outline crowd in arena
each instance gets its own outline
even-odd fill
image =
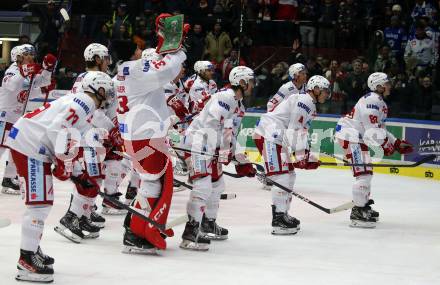
[[[440,103],[439,88],[435,83],[439,77],[438,57],[439,51],[439,2],[419,0],[388,0],[384,1],[366,0],[359,1],[347,0],[195,0],[178,1],[146,0],[105,1],[107,5],[98,0],[75,0],[70,2],[73,16],[78,18],[67,29],[73,30],[88,42],[97,42],[108,46],[112,53],[114,65],[118,62],[118,53],[112,47],[121,42],[132,42],[142,49],[155,46],[154,19],[159,13],[183,14],[192,27],[186,42],[188,53],[187,67],[189,75],[195,62],[201,59],[211,61],[216,67],[215,79],[219,86],[226,84],[229,72],[236,65],[259,66],[256,72],[259,82],[254,95],[245,102],[251,107],[265,106],[268,100],[288,78],[287,70],[292,63],[300,62],[307,66],[309,77],[318,74],[330,79],[333,94],[332,100],[319,107],[319,113],[343,114],[350,111],[356,101],[367,91],[366,79],[370,73],[379,71],[387,73],[392,80],[394,91],[388,103],[392,105],[394,112],[391,116],[421,119],[437,119],[439,115],[433,114],[434,105]],[[63,30],[56,7],[58,1],[50,0],[45,7],[30,8],[34,15],[40,17],[40,28],[42,32],[35,42],[42,55],[49,51],[55,52]],[[72,84],[76,70],[73,66],[61,66],[57,88],[68,88]],[[283,59],[278,55],[259,67],[266,59],[259,56],[259,47],[273,47],[272,53],[277,52],[280,47],[284,47]]]

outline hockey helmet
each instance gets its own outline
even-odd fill
[[[196,61],[194,65],[194,71],[198,74],[206,70],[214,70],[215,68],[213,64],[209,61]]]
[[[388,74],[386,74],[382,72],[374,72],[376,73],[372,73],[368,78],[367,83],[370,90],[374,92],[375,91],[377,90],[377,87],[382,86],[382,88],[385,84],[386,83],[390,81],[387,75]]]
[[[100,107],[104,107],[105,103],[109,103],[115,99],[114,86],[113,82],[109,75],[103,72],[99,71],[91,71],[86,74],[82,80],[82,85],[84,92],[89,92],[95,95],[100,102],[101,102]]]
[[[89,44],[84,51],[84,57],[85,61],[94,61],[94,56],[98,56],[100,59],[104,59],[105,57],[110,58],[108,50],[104,45],[96,43],[91,43],[93,44]]]
[[[329,92],[330,82],[324,77],[319,75],[315,75],[310,78],[307,83],[306,88],[307,91],[312,90],[316,87],[317,87],[322,90],[327,90],[325,91]]]
[[[254,73],[252,69],[248,67],[244,66],[237,66],[232,69],[229,75],[229,81],[232,86],[239,86],[242,79],[246,84],[248,84],[250,80],[254,80]]]
[[[292,80],[295,79],[298,74],[303,71],[307,71],[305,66],[303,64],[299,63],[295,63],[289,67],[288,72],[289,76]]]
[[[16,62],[17,60],[17,55],[19,46],[14,47],[12,48],[10,53],[11,59],[12,62]]]

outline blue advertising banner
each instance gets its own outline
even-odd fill
[[[438,129],[421,128],[405,127],[405,139],[414,145],[415,151],[411,154],[403,156],[405,161],[418,161],[421,156],[419,153],[440,152],[440,130]],[[440,155],[432,163],[440,166]]]

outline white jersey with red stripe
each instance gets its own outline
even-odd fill
[[[292,82],[294,81],[289,81],[281,86],[275,95],[268,101],[267,106],[267,111],[270,112],[274,110],[283,100],[285,100],[291,96],[291,95],[301,93],[306,93],[305,88],[305,84],[299,88]]]
[[[192,122],[185,133],[184,143],[189,146],[200,150],[204,149],[205,151],[213,153],[216,149],[220,147],[228,150],[230,141],[224,141],[223,137],[228,129],[232,129],[234,134],[234,127],[237,133],[239,124],[233,122],[236,121],[244,115],[241,102],[235,98],[235,92],[231,89],[221,89],[211,97],[209,101],[197,117]],[[205,138],[201,139],[205,133],[206,134]]]
[[[14,63],[6,70],[3,78],[2,85],[0,88],[0,120],[11,123],[15,123],[20,118],[24,112],[25,102],[19,102],[17,98],[21,92],[29,90],[31,82],[29,77],[25,77],[21,74],[19,66]],[[44,69],[42,69],[40,73],[36,74],[32,82],[32,89],[40,89],[40,88],[51,84],[51,77],[52,73]],[[30,92],[31,95],[41,94],[41,92]]]
[[[76,141],[84,139],[87,132],[92,127],[90,121],[96,107],[94,101],[90,96],[83,93],[77,93],[64,96],[20,118],[14,125],[10,133],[6,144],[11,148],[29,157],[45,162],[50,162],[54,160],[55,154],[63,154],[67,149],[67,137],[60,134],[64,131],[71,128],[71,138]],[[79,132],[74,133],[75,130]]]
[[[170,123],[169,119],[170,115],[164,94],[164,86],[173,80],[180,72],[186,56],[182,50],[178,52],[166,55],[162,60],[156,61],[149,61],[142,59],[125,62],[118,67],[118,74],[116,80],[116,89],[119,106],[118,107],[118,119],[122,136],[126,140],[140,140],[165,137]]]
[[[386,131],[386,126],[385,122],[388,112],[388,108],[386,103],[383,99],[382,96],[374,92],[370,92],[363,96],[357,103],[349,114],[339,120],[336,127],[335,137],[339,139],[357,143],[366,143],[364,139],[367,132],[367,137],[372,138],[380,145],[383,143],[386,137],[393,144],[395,140],[395,138],[390,132]]]
[[[189,91],[189,101],[194,103],[199,101],[200,100],[204,101],[208,101],[210,96],[211,96],[217,92],[217,86],[214,80],[211,80],[207,81],[203,79],[199,76],[197,76],[194,80],[194,81]],[[197,104],[191,104],[192,108],[189,110],[191,114],[197,113],[201,111],[197,106]]]
[[[97,109],[94,113],[91,121],[93,126],[97,128],[103,128],[109,131],[116,126],[115,122],[117,122],[117,116],[116,112],[117,106],[117,101],[113,100],[104,108]],[[75,94],[83,92],[82,83],[83,79],[87,73],[87,71],[78,75],[72,88],[71,91],[72,94]],[[115,84],[116,82],[115,77],[113,80]]]
[[[284,100],[272,111],[262,115],[255,129],[255,134],[263,137],[268,141],[291,148],[294,151],[300,151],[309,149],[308,142],[308,129],[310,128],[312,120],[316,117],[316,106],[313,98],[308,94],[300,94],[298,93]]]

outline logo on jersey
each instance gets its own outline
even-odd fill
[[[149,61],[145,61],[144,63],[143,72],[148,72],[150,68],[150,64]]]
[[[28,176],[29,198],[29,202],[45,201],[44,200],[44,183],[42,177],[43,179],[43,162],[33,159],[29,158],[28,161]]]
[[[124,67],[123,70],[123,75],[125,76],[129,75],[129,67]]]
[[[11,131],[10,129],[9,137],[13,139],[15,139],[19,131],[20,130],[14,127],[12,127]]]
[[[120,85],[118,86],[117,87],[117,93],[125,93],[126,92],[125,87],[126,86]]]
[[[90,111],[90,110],[86,103],[81,100],[78,98],[74,98],[73,101],[79,105],[86,113],[88,115]]]
[[[297,106],[300,108],[304,109],[309,115],[311,111],[310,107],[305,104],[301,102],[298,102]]]
[[[367,104],[366,107],[368,109],[374,109],[378,111],[379,111],[379,106],[372,104]]]
[[[228,111],[230,111],[230,106],[224,102],[222,101],[218,101],[219,105]]]

